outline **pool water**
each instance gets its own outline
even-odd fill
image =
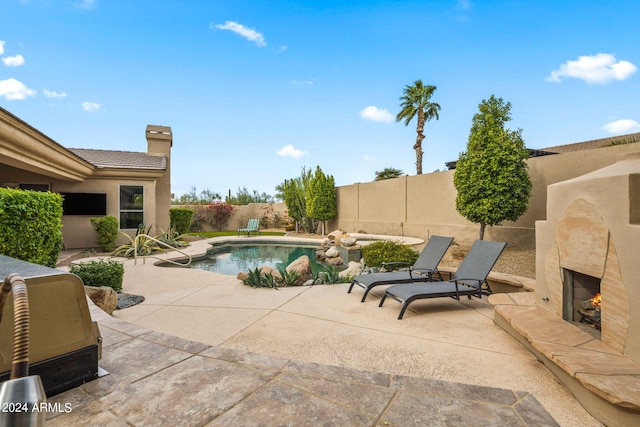
[[[284,269],[292,262],[303,255],[307,255],[311,262],[311,268],[314,275],[326,268],[324,264],[316,262],[315,257],[316,247],[267,244],[255,244],[251,245],[226,245],[216,246],[207,251],[207,256],[192,260],[191,267],[228,275],[236,275],[240,272],[247,272],[266,265],[277,270]]]

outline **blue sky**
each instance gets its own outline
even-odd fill
[[[66,147],[146,151],[144,132],[147,124],[171,126],[174,136],[172,156],[172,191],[179,196],[194,187],[225,193],[244,187],[272,194],[282,180],[299,176],[302,167],[320,167],[340,185],[372,181],[376,172],[390,166],[415,175],[415,124],[395,123],[403,88],[418,79],[438,88],[431,100],[440,104],[440,119],[426,123],[423,168],[425,174],[441,168],[465,150],[471,122],[480,102],[494,95],[512,103],[511,129],[521,128],[527,147],[540,148],[640,131],[640,75],[640,45],[637,34],[640,2],[634,1],[386,1],[334,1],[4,0],[0,10],[0,105]]]

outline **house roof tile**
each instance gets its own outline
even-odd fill
[[[157,170],[166,170],[166,156],[151,155],[146,153],[109,150],[86,149],[74,148],[67,149],[98,168],[144,169]]]

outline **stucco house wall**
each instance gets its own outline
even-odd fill
[[[172,136],[170,127],[148,125],[145,132],[147,153],[103,150],[67,149],[4,109],[0,109],[0,187],[30,188],[34,185],[58,193],[98,193],[106,195],[106,215],[120,218],[120,185],[143,186],[144,207],[144,223],[152,228],[151,233],[156,234],[168,228],[171,196],[170,185],[170,154],[172,143]],[[96,247],[96,237],[89,220],[93,215],[73,215],[63,214],[63,244],[66,249]],[[132,229],[120,229],[130,235],[136,232]],[[121,235],[117,243],[127,242],[126,237]]]

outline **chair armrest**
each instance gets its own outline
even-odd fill
[[[456,290],[458,287],[458,282],[461,282],[463,285],[476,288],[479,292],[480,290],[484,281],[485,280],[481,280],[473,278],[461,278],[453,280],[456,286]],[[465,283],[465,281],[477,282],[477,287],[473,284]]]
[[[392,265],[402,265],[411,266],[412,264],[413,263],[405,262],[395,261],[397,262],[382,262],[381,266]]]

